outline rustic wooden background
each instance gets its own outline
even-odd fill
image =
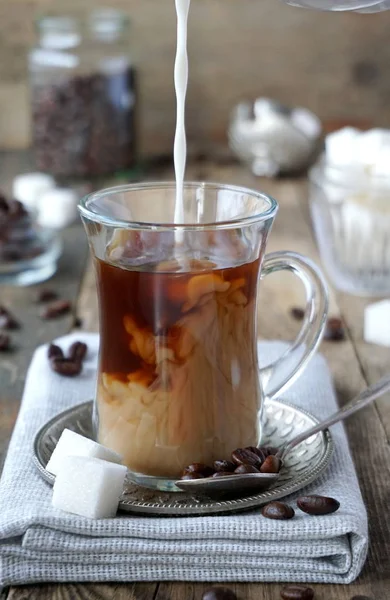
[[[187,110],[189,138],[194,151],[207,152],[215,142],[223,142],[231,108],[241,99],[265,95],[278,98],[288,103],[306,105],[326,120],[349,119],[390,126],[390,46],[388,39],[390,28],[390,12],[373,15],[319,13],[287,7],[279,0],[192,0],[189,40],[191,68]],[[175,17],[173,0],[7,0],[0,0],[0,147],[16,148],[29,145],[28,99],[26,79],[26,51],[34,42],[34,16],[47,12],[69,12],[73,7],[85,11],[94,6],[103,5],[117,6],[129,13],[133,23],[131,38],[139,71],[140,95],[140,142],[144,154],[171,152],[174,123],[174,97],[172,78],[175,43]]]

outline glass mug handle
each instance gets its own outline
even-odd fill
[[[306,306],[305,315],[302,327],[296,339],[290,348],[278,359],[260,370],[262,386],[265,396],[273,398],[277,397],[285,391],[299,376],[315,352],[321,340],[328,314],[328,295],[326,283],[321,273],[317,267],[310,259],[294,252],[283,251],[269,254],[264,259],[261,275],[261,279],[277,271],[286,270],[292,272],[297,275],[304,285],[306,296]]]

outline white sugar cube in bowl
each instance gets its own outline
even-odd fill
[[[329,135],[326,141],[326,151],[322,158],[310,171],[310,202],[313,225],[321,258],[330,278],[338,289],[352,294],[364,296],[386,296],[390,294],[390,130],[376,129],[366,132],[361,132],[352,128],[346,128]]]
[[[46,467],[46,470],[57,476],[62,469],[68,456],[77,456],[95,458],[118,464],[122,463],[122,456],[117,453],[94,441],[68,429],[64,429],[58,442]]]
[[[52,505],[58,509],[81,516],[94,519],[111,518],[116,515],[120,497],[122,492],[127,471],[126,466],[91,457],[79,456],[68,456],[63,459],[61,469],[56,478],[53,489]]]

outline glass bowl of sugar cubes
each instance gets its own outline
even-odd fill
[[[339,290],[358,296],[387,296],[390,292],[390,130],[374,129],[363,132],[351,127],[347,127],[328,135],[325,141],[325,152],[309,173],[310,185],[309,197],[313,226],[322,261],[330,278]]]

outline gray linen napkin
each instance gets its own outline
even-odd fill
[[[272,581],[349,583],[357,577],[365,561],[368,543],[367,518],[344,431],[341,426],[334,427],[335,455],[327,472],[305,491],[333,496],[341,501],[341,509],[331,516],[311,517],[298,512],[292,521],[272,521],[262,517],[258,510],[239,515],[186,518],[149,518],[131,515],[96,521],[61,512],[51,507],[51,487],[40,478],[32,463],[31,450],[35,434],[48,419],[71,406],[92,398],[95,383],[98,335],[80,333],[60,338],[59,343],[65,349],[76,339],[84,339],[90,348],[83,374],[74,380],[62,378],[50,370],[46,358],[47,347],[38,347],[28,373],[22,405],[9,448],[0,485],[0,583],[4,585],[54,581],[142,581],[165,580],[214,581]],[[319,417],[323,417],[337,408],[328,367],[322,357],[316,355],[303,375],[287,393],[288,400],[309,410]],[[278,342],[263,342],[261,346],[261,355],[269,360],[281,354],[286,346]],[[298,494],[287,499],[294,505]]]

